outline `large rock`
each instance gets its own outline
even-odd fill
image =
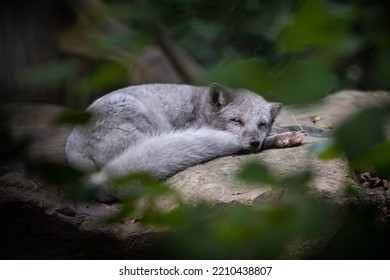
[[[360,109],[372,106],[378,106],[390,101],[389,94],[382,92],[375,92],[343,91],[328,97],[316,104],[302,108],[291,106],[283,109],[274,124],[274,132],[279,132],[291,130],[299,130],[301,126],[308,133],[304,138],[304,142],[302,146],[286,149],[265,150],[257,154],[234,156],[221,158],[189,168],[173,177],[170,181],[174,187],[181,191],[184,197],[191,201],[202,200],[217,203],[231,203],[236,202],[249,204],[258,202],[275,196],[275,190],[265,185],[250,186],[237,181],[234,176],[243,164],[252,161],[259,161],[265,163],[277,176],[287,176],[309,168],[316,175],[311,185],[314,189],[331,194],[335,194],[340,191],[342,186],[358,184],[351,178],[346,161],[342,158],[325,161],[319,160],[309,154],[308,150],[312,142],[324,141],[340,123],[344,119]],[[316,125],[312,119],[317,119]]]
[[[275,189],[267,185],[256,184],[254,187],[252,184],[246,184],[238,180],[235,175],[245,163],[256,161],[260,161],[270,168],[270,172],[279,176],[285,177],[310,169],[315,175],[314,179],[311,183],[312,188],[322,192],[327,192],[330,194],[334,194],[339,191],[341,186],[350,185],[356,185],[356,182],[351,178],[346,161],[341,158],[327,161],[321,161],[308,154],[309,142],[305,142],[304,145],[288,149],[270,150],[263,151],[259,154],[243,155],[220,158],[201,165],[194,166],[178,174],[168,181],[179,190],[186,199],[190,201],[195,201],[204,200],[213,203],[243,203],[248,204],[257,203],[277,196]]]
[[[137,222],[137,217],[131,218],[120,224],[110,225],[100,223],[101,220],[117,211],[119,206],[115,204],[105,204],[91,201],[87,202],[75,202],[70,199],[60,190],[49,185],[39,176],[29,171],[21,160],[4,162],[0,167],[1,174],[0,183],[0,203],[1,213],[7,213],[7,217],[0,220],[1,227],[0,242],[4,248],[0,257],[21,258],[136,258],[142,248],[159,236],[161,230],[144,227]],[[192,203],[203,200],[216,204],[252,204],[270,200],[279,196],[278,192],[266,185],[250,185],[237,180],[235,175],[242,165],[249,161],[263,161],[277,176],[284,177],[310,167],[315,176],[311,183],[312,188],[322,193],[331,194],[336,198],[340,188],[346,185],[357,186],[348,170],[347,162],[342,158],[324,161],[312,157],[308,152],[311,142],[322,141],[331,134],[332,128],[337,126],[342,119],[359,109],[369,106],[375,106],[388,102],[389,96],[385,93],[370,93],[351,91],[344,91],[328,97],[318,104],[302,108],[284,108],[277,119],[274,127],[274,131],[297,130],[300,126],[309,132],[302,146],[285,149],[266,150],[256,154],[232,156],[221,158],[189,168],[170,179],[169,183],[182,194],[184,198]],[[45,162],[66,163],[64,148],[67,137],[71,130],[71,126],[57,126],[55,121],[65,108],[50,105],[19,105],[10,110],[14,113],[8,124],[15,141],[28,137],[31,141],[24,160],[28,162]],[[64,236],[69,236],[68,243],[80,244],[74,240],[104,240],[104,249],[98,247],[72,246],[68,248],[56,240],[64,240]],[[46,244],[46,246],[28,246],[23,250],[14,250],[24,238],[35,244]],[[292,254],[294,258],[303,256],[299,252]],[[17,228],[29,228],[33,234]],[[315,117],[318,123],[312,122]]]

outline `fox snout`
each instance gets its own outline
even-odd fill
[[[244,151],[251,152],[255,152],[260,150],[264,138],[261,132],[260,134],[258,130],[257,132],[256,129],[247,129],[241,132],[241,145]]]
[[[255,152],[260,150],[262,144],[262,140],[257,137],[250,137],[252,138],[242,139],[241,144],[242,147],[244,151],[249,152]]]
[[[254,138],[252,139],[251,139],[249,143],[250,147],[254,148],[258,148],[260,145],[260,141],[258,139]]]

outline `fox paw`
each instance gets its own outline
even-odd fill
[[[303,138],[303,134],[302,132],[298,132],[294,131],[296,132],[288,132],[277,135],[276,139],[275,140],[275,147],[278,148],[293,147],[302,144]]]

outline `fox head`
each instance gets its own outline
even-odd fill
[[[270,132],[272,125],[283,104],[268,102],[258,94],[244,89],[230,89],[214,82],[209,88],[203,99],[203,110],[204,118],[208,125],[221,130],[228,131],[236,135],[239,139],[243,152],[254,152],[259,151],[265,138]]]

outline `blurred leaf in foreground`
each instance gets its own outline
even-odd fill
[[[281,43],[283,47],[291,51],[300,51],[307,46],[322,47],[328,47],[333,45],[342,43],[348,35],[350,26],[353,18],[353,11],[348,7],[329,3],[319,0],[304,0],[288,26],[284,31],[281,38]]]
[[[267,184],[274,185],[279,183],[279,180],[275,178],[275,176],[271,174],[269,170],[266,165],[262,164],[259,162],[250,162],[241,168],[237,176],[239,179],[250,183],[263,183]]]
[[[20,73],[20,81],[24,84],[28,86],[35,87],[44,87],[48,85],[56,84],[62,82],[75,76],[76,72],[76,67],[73,63],[66,61],[61,62],[55,62],[48,64],[26,69]]]
[[[260,59],[247,59],[237,58],[235,59],[230,59],[222,62],[206,73],[199,79],[201,83],[209,84],[213,82],[218,81],[231,87],[236,88],[244,88],[255,91],[259,93],[263,93],[269,91],[273,88],[273,77],[271,72]]]
[[[342,151],[335,140],[336,139],[329,139],[329,140],[318,142],[312,144],[309,151],[311,155],[313,155],[323,160],[327,160],[332,159],[341,155]]]
[[[84,111],[72,110],[67,110],[61,114],[57,119],[57,123],[60,124],[86,124],[91,120],[92,116],[92,114],[88,112]]]
[[[274,89],[271,93],[272,99],[277,100],[285,104],[306,104],[320,99],[330,93],[332,85],[332,80],[330,73],[326,67],[312,60],[307,61],[297,60],[298,61],[293,61],[282,68],[274,78]]]
[[[206,77],[200,78],[201,83],[210,83],[213,81],[219,81],[234,88],[245,88],[261,94],[267,99],[281,102],[285,104],[305,104],[319,99],[329,94],[332,86],[332,78],[328,71],[327,67],[313,61],[294,60],[284,65],[268,66],[259,59],[243,60],[244,59],[228,60],[217,66],[205,75]]]
[[[128,70],[123,66],[117,63],[111,62],[107,62],[100,64],[90,76],[82,78],[76,83],[75,88],[76,93],[82,95],[86,94],[86,95],[104,91],[112,90],[119,85],[124,85],[127,83],[128,75]]]
[[[282,200],[276,203],[264,203],[260,205],[238,206],[231,208],[217,207],[209,208],[205,204],[187,208],[184,214],[185,218],[194,217],[187,222],[178,227],[176,231],[168,233],[145,252],[147,257],[178,259],[225,259],[229,258],[254,259],[274,259],[281,258],[289,242],[298,236],[313,237],[322,232],[329,224],[330,212],[331,208],[319,199],[314,199],[306,196]]]
[[[301,192],[305,192],[307,187],[309,183],[312,179],[313,175],[310,171],[306,170],[292,174],[288,175],[280,176],[280,174],[275,174],[270,171],[267,166],[259,162],[249,162],[241,168],[241,170],[236,174],[237,178],[246,182],[256,185],[256,183],[262,183],[277,188],[283,188],[289,190]]]
[[[337,142],[345,153],[349,161],[357,160],[362,155],[367,153],[373,147],[385,141],[384,125],[387,117],[388,119],[390,112],[388,107],[384,108],[372,108],[366,109],[352,116],[343,123],[337,130],[335,134]]]
[[[390,178],[390,141],[388,140],[386,141],[374,146],[365,153],[361,155],[352,162],[351,165],[355,170],[373,170],[380,176],[386,178]]]

